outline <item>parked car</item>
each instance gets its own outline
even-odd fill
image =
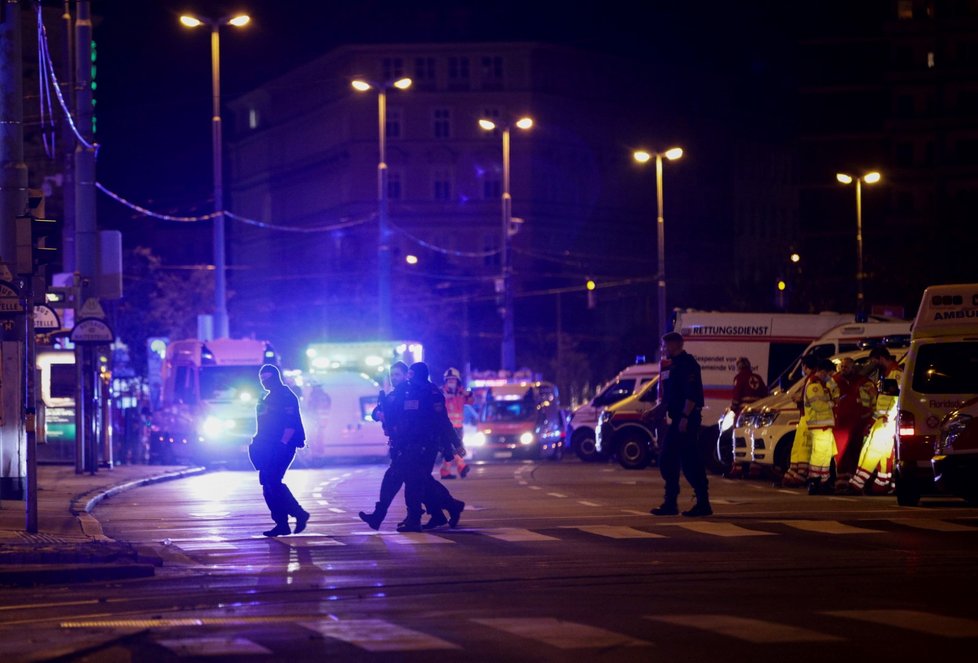
[[[656,424],[648,416],[656,405],[658,396],[658,375],[639,391],[631,396],[605,408],[601,415],[596,437],[597,451],[608,457],[614,457],[625,469],[643,469],[657,459],[659,434]]]

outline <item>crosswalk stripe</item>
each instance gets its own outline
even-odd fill
[[[313,534],[308,536],[292,536],[285,538],[276,538],[277,541],[293,548],[304,548],[334,546],[344,546],[347,545],[333,538],[322,535],[317,535]]]
[[[217,656],[240,655],[273,654],[270,650],[245,638],[228,637],[200,637],[198,638],[190,638],[157,640],[156,643],[180,656]]]
[[[353,619],[347,620],[308,622],[300,623],[305,627],[317,632],[324,636],[346,642],[371,652],[389,652],[460,649],[458,646],[436,637],[389,623],[378,619]]]
[[[957,523],[934,519],[889,519],[891,522],[908,527],[940,532],[978,532],[978,528]]]
[[[527,529],[513,528],[496,528],[492,529],[482,530],[481,533],[489,537],[509,542],[526,542],[549,541],[555,541],[560,540],[555,537],[544,535]]]
[[[568,497],[564,494],[555,492],[551,492],[546,495],[551,496],[557,498],[564,498]]]
[[[664,535],[648,532],[625,526],[599,525],[575,527],[574,528],[594,535],[615,539],[653,539],[666,538]]]
[[[772,520],[767,522],[783,524],[793,528],[816,533],[836,535],[857,534],[877,534],[884,533],[880,530],[875,530],[847,525],[837,521],[805,520],[792,519],[787,520]]]
[[[233,544],[222,542],[205,542],[185,542],[178,544],[178,547],[185,551],[194,551],[192,552],[207,551],[234,550],[239,549]]]
[[[821,613],[826,615],[869,622],[881,625],[911,630],[937,636],[952,638],[959,638],[978,637],[978,620],[952,617],[919,611],[896,610],[866,610],[828,611]]]
[[[703,534],[728,538],[742,537],[765,536],[775,535],[775,533],[745,528],[731,523],[719,522],[693,522],[689,523],[678,523],[678,527]]]
[[[538,641],[557,648],[566,650],[571,649],[616,647],[627,646],[649,646],[651,643],[610,631],[578,623],[562,621],[554,618],[486,618],[472,620],[473,622],[520,637]]]
[[[454,544],[454,541],[433,534],[413,532],[406,532],[404,533],[384,534],[378,535],[386,542],[402,545],[418,545],[441,544]]]
[[[769,621],[718,614],[695,614],[691,615],[677,615],[645,616],[646,619],[708,631],[753,643],[825,642],[842,640],[842,638],[802,628]]]

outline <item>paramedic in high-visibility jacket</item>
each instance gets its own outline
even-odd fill
[[[834,407],[838,396],[838,389],[831,377],[835,367],[829,360],[821,360],[808,355],[804,361],[807,374],[804,390],[804,401],[805,417],[811,438],[812,446],[809,474],[808,493],[814,495],[833,490],[829,482],[832,462],[836,450],[833,429],[835,425]]]
[[[869,492],[876,494],[887,494],[891,489],[891,478],[897,419],[899,386],[902,380],[902,369],[886,348],[875,348],[871,351],[870,358],[877,363],[879,369],[880,387],[875,406],[875,419],[863,445],[855,475],[850,482],[850,491],[856,493],[863,493],[869,480],[875,471],[876,477]]]
[[[660,471],[665,483],[665,494],[663,504],[650,510],[653,515],[660,516],[679,515],[678,502],[680,469],[694,490],[696,498],[695,506],[681,514],[687,517],[699,517],[713,515],[708,494],[708,481],[704,465],[698,449],[698,438],[704,397],[700,366],[694,358],[683,349],[684,341],[682,334],[671,332],[662,337],[665,353],[668,357],[668,369],[660,372],[660,401],[657,407],[663,410],[669,421],[668,428],[660,449]]]

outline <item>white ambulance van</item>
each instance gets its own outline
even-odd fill
[[[941,423],[947,415],[978,395],[978,284],[930,286],[925,290],[912,330],[911,343],[905,366],[898,405],[899,410],[894,477],[898,503],[905,506],[918,505],[922,491],[934,489],[935,471],[951,471],[960,460],[942,450],[935,456]]]
[[[637,363],[624,369],[589,402],[582,405],[572,412],[568,425],[568,431],[572,449],[583,462],[593,462],[605,459],[604,455],[598,452],[596,445],[596,433],[600,415],[604,408],[621,401],[639,391],[649,382],[655,379],[659,372],[659,363]]]
[[[740,357],[748,357],[754,370],[769,384],[795,361],[811,343],[831,329],[854,321],[854,315],[834,313],[809,314],[737,313],[682,311],[677,313],[674,329],[684,336],[686,350],[700,363],[705,399],[701,438],[709,438],[710,447],[715,447],[719,429],[719,422],[732,400],[733,380],[736,373],[736,360]]]

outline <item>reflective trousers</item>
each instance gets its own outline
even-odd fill
[[[809,467],[812,451],[812,442],[806,419],[803,415],[799,421],[792,444],[789,468],[784,477],[794,483],[807,481],[809,473]]]
[[[880,419],[876,419],[864,443],[860,457],[856,473],[852,480],[853,484],[859,488],[864,487],[874,471],[878,470],[876,483],[882,486],[889,485],[896,428],[896,422]]]
[[[832,460],[835,455],[835,439],[831,428],[810,429],[810,435],[812,444],[809,474],[809,479],[824,482],[829,481]]]

